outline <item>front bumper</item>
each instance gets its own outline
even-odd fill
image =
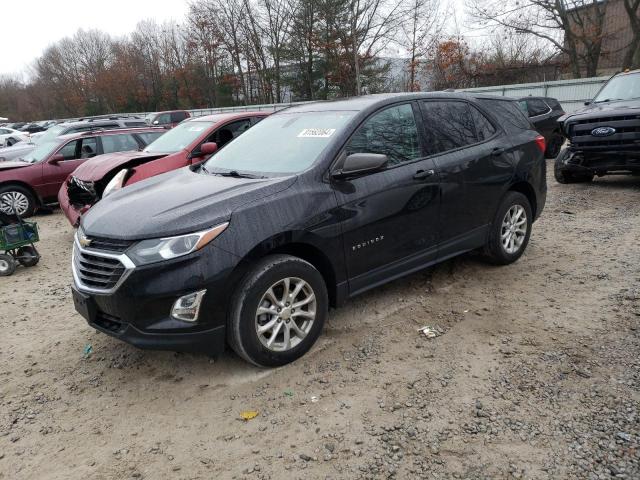
[[[569,154],[558,167],[562,172],[575,173],[604,174],[618,172],[640,172],[640,148],[635,151],[624,150],[582,151],[569,146]]]
[[[81,209],[76,207],[70,203],[68,195],[66,181],[62,186],[58,194],[58,199],[59,205],[67,219],[74,228],[77,228],[79,225],[81,216],[88,210],[90,206],[87,206]]]
[[[133,268],[115,290],[110,293],[96,291],[79,284],[77,276],[74,280],[73,296],[76,309],[93,328],[140,348],[218,354],[225,349],[225,330],[228,300],[231,295],[231,283],[229,279],[239,259],[232,255],[209,244],[198,252],[173,260]],[[180,296],[203,289],[207,290],[202,302],[197,322],[188,322],[175,319],[169,314],[174,303]]]

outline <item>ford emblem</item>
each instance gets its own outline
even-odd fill
[[[615,129],[611,127],[599,127],[592,130],[591,133],[592,136],[600,137],[604,137],[612,135],[616,133]]]

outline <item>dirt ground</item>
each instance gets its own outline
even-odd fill
[[[585,478],[640,478],[640,177],[608,177],[587,185],[559,185],[550,178],[547,208],[535,226],[528,250],[520,261],[508,267],[492,267],[470,254],[371,291],[331,314],[323,336],[308,355],[292,365],[268,371],[251,367],[229,353],[214,361],[203,356],[139,350],[92,330],[74,310],[70,296],[70,249],[73,231],[59,212],[35,217],[41,228],[41,264],[0,280],[0,479],[197,479],[518,478],[544,479]],[[437,326],[442,335],[429,339],[417,331],[423,325]],[[256,410],[259,416],[246,422],[238,418],[244,410]]]

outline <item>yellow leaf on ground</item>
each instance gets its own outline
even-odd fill
[[[240,413],[240,417],[244,420],[247,421],[252,419],[258,416],[259,411],[247,410],[249,411],[244,411]]]

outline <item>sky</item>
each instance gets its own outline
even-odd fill
[[[28,67],[48,46],[65,37],[71,36],[79,29],[98,29],[114,36],[122,36],[132,32],[139,21],[152,18],[159,23],[170,21],[182,22],[188,12],[188,0],[109,0],[102,2],[95,0],[28,0],[28,7],[16,2],[13,15],[8,15],[5,8],[1,8],[0,39],[4,40],[0,49],[0,75],[22,76],[23,80],[28,78]],[[458,27],[464,31],[463,22],[464,0],[449,0],[454,14],[458,21]],[[450,22],[450,27],[454,27],[455,22]]]
[[[177,22],[182,21],[188,10],[187,0],[108,0],[104,2],[93,0],[30,0],[26,2],[14,2],[12,7],[3,3],[8,0],[2,0],[0,31],[0,38],[4,40],[0,49],[0,74],[23,74],[27,68],[49,45],[66,36],[71,36],[79,29],[98,29],[115,36],[121,36],[132,32],[139,21],[152,18],[159,23],[173,20]]]

